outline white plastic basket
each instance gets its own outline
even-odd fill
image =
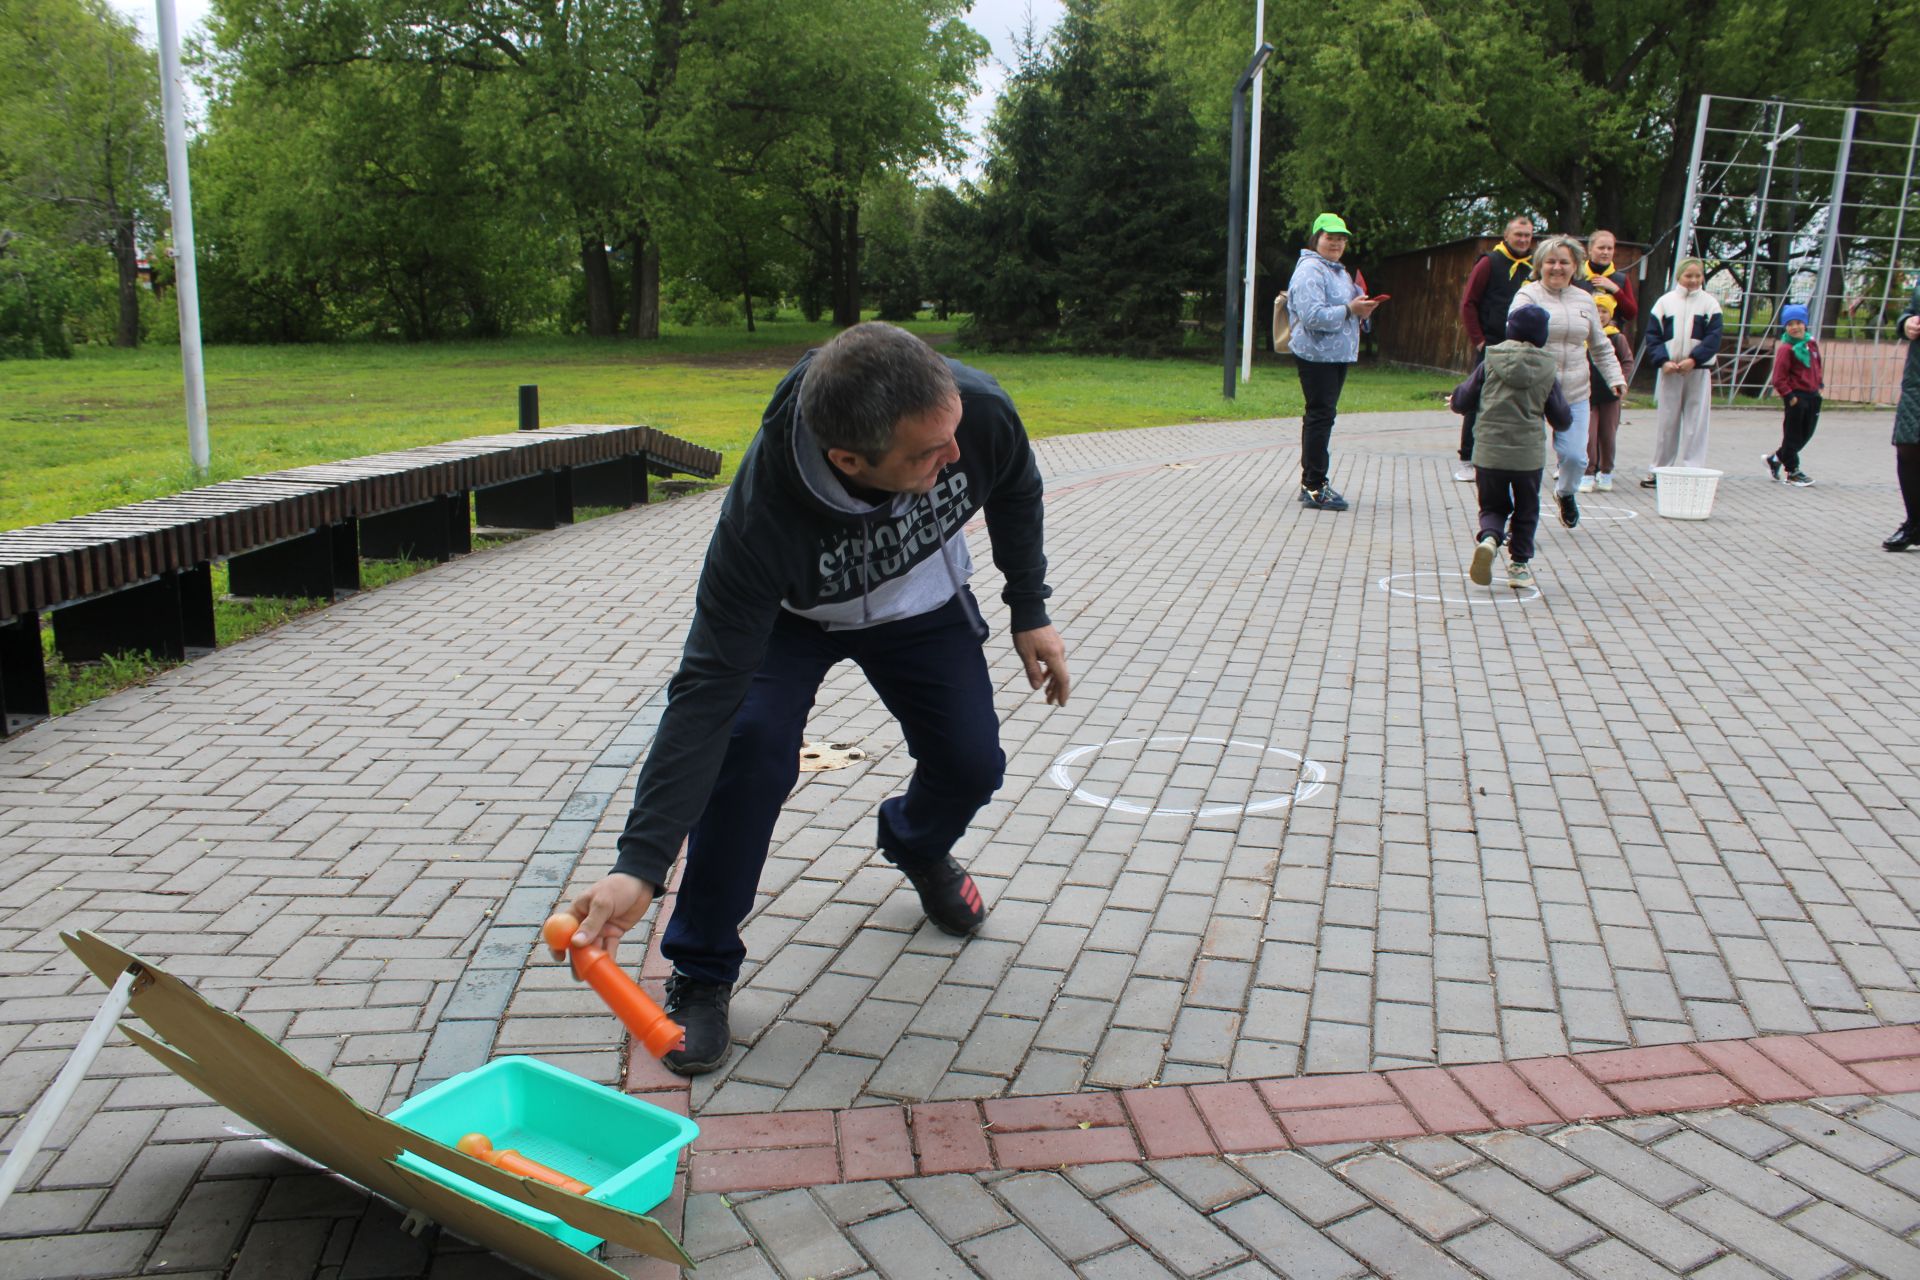
[[[1670,466],[1653,468],[1656,479],[1656,510],[1658,515],[1667,518],[1701,520],[1709,518],[1719,479],[1725,474],[1715,469]]]

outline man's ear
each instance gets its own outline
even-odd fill
[[[834,467],[850,478],[858,478],[862,473],[865,460],[860,454],[850,450],[829,448],[825,451],[826,457]]]

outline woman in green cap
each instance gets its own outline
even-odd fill
[[[1340,260],[1349,245],[1349,228],[1340,216],[1328,211],[1313,220],[1306,248],[1302,248],[1287,290],[1287,307],[1292,327],[1291,345],[1305,401],[1302,429],[1302,472],[1299,502],[1320,510],[1346,510],[1349,504],[1329,482],[1330,439],[1347,370],[1357,361],[1361,326],[1383,299],[1366,299]]]

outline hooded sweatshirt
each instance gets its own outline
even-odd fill
[[[1042,485],[1026,433],[1009,397],[990,376],[949,359],[963,408],[955,439],[961,453],[926,494],[891,494],[879,503],[864,502],[841,485],[801,413],[799,389],[811,352],[779,384],[724,500],[698,583],[692,625],[618,848],[614,869],[662,886],[683,839],[708,802],[725,754],[732,725],[768,647],[770,634],[782,609],[831,629],[871,626],[933,611],[960,594],[972,566],[962,531],[973,514],[984,509],[994,560],[1007,581],[1003,593],[1015,632],[1047,626]]]

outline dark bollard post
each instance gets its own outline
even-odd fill
[[[522,384],[518,388],[519,406],[519,429],[524,431],[529,430],[538,430],[540,426],[539,413],[538,386],[534,384]]]

